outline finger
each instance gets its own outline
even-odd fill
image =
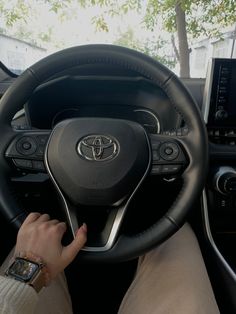
[[[22,227],[35,221],[41,216],[41,214],[37,212],[32,212],[34,213],[31,213],[27,216],[22,225]]]
[[[40,216],[37,220],[38,223],[45,222],[50,220],[50,216],[48,214],[44,214]]]
[[[58,240],[60,244],[62,239],[62,238],[65,233],[67,229],[67,226],[65,222],[61,222],[57,224],[56,227],[58,231],[59,236]]]
[[[65,222],[61,222],[57,224],[56,223],[55,227],[58,231],[59,232],[63,234],[64,234],[67,228],[66,223]]]
[[[57,226],[62,229],[65,230],[67,229],[67,226],[65,222],[60,222],[60,224],[59,222]]]
[[[47,223],[47,224],[52,225],[56,225],[60,223],[60,221],[56,219],[51,219],[53,220],[49,220]]]
[[[65,261],[66,264],[69,264],[76,256],[80,250],[84,245],[86,243],[87,237],[87,228],[86,224],[83,224],[78,230],[75,238],[68,246],[64,247],[62,253],[62,257]]]

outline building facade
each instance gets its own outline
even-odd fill
[[[208,62],[211,58],[236,58],[236,46],[235,42],[236,36],[236,26],[229,29],[224,31],[221,39],[209,39],[209,38],[199,41],[191,46],[190,62],[191,66],[191,77],[195,77],[204,78],[207,70]]]
[[[7,68],[15,73],[19,74],[28,67],[40,59],[46,56],[48,50],[29,43],[0,33],[0,60]]]

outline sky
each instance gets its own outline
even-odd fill
[[[47,50],[47,55],[59,50],[73,46],[88,44],[97,44],[99,43],[112,44],[131,28],[133,31],[134,41],[138,41],[141,50],[145,46],[147,41],[150,43],[158,41],[160,36],[170,43],[157,53],[160,55],[172,56],[173,52],[170,39],[170,34],[162,30],[160,25],[157,25],[153,31],[148,31],[143,22],[145,14],[145,4],[147,0],[143,0],[142,9],[138,12],[132,9],[123,15],[112,16],[106,13],[108,8],[98,6],[94,6],[83,8],[79,5],[77,0],[71,0],[70,6],[66,10],[66,15],[62,16],[63,11],[59,11],[58,14],[51,10],[49,5],[43,0],[4,0],[6,4],[5,7],[15,11],[17,7],[17,2],[22,1],[31,7],[31,12],[24,21],[23,19],[18,21],[11,27],[7,27],[3,19],[0,19],[0,27],[6,30],[8,35],[30,42],[34,39],[34,43]],[[108,26],[108,32],[97,30],[93,20],[102,16],[103,16]],[[40,40],[40,34],[47,34],[50,29],[51,35],[51,40],[47,42]],[[24,34],[30,33],[32,34],[22,37],[22,29]],[[118,5],[121,6],[123,0],[119,0]],[[32,56],[32,60],[36,59]]]
[[[42,43],[50,51],[60,48],[68,47],[80,44],[95,43],[113,43],[118,38],[120,34],[126,32],[129,27],[135,30],[135,34],[140,41],[145,41],[146,38],[152,38],[154,33],[146,30],[142,22],[144,12],[138,13],[134,11],[128,13],[124,16],[112,17],[107,14],[103,14],[108,24],[109,32],[96,31],[96,27],[92,23],[92,19],[101,15],[103,9],[97,6],[84,9],[80,7],[76,1],[72,1],[71,8],[66,11],[69,13],[69,19],[60,20],[59,15],[51,11],[49,5],[36,0],[28,0],[34,13],[27,19],[27,24],[22,21],[16,23],[13,27],[8,29],[9,34],[15,34],[22,24],[23,29],[28,29],[34,32],[34,36],[36,39],[38,33],[44,33],[51,29],[53,36],[53,42],[48,44]],[[17,0],[9,0],[7,4],[9,8],[14,7]],[[0,21],[0,26],[4,27],[3,21]]]

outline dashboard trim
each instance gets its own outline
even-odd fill
[[[204,190],[202,194],[202,201],[203,221],[203,226],[206,234],[207,240],[208,240],[210,245],[218,258],[222,263],[225,268],[232,278],[236,281],[236,274],[232,269],[219,250],[213,238],[211,231],[210,225],[208,212],[207,197],[205,189]]]
[[[205,122],[207,125],[209,113],[210,107],[210,103],[212,87],[212,83],[214,71],[213,63],[213,59],[212,58],[209,62],[207,72],[206,78],[204,91],[203,98],[203,104],[202,108],[203,116]]]
[[[144,112],[149,114],[154,118],[156,122],[157,130],[156,134],[160,134],[161,129],[160,122],[156,115],[154,113],[147,109],[135,109],[132,111],[137,112]],[[144,124],[143,127],[145,128]]]

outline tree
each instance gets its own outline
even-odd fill
[[[221,33],[220,30],[225,27],[231,25],[236,22],[236,1],[232,0],[215,0],[211,1],[205,0],[148,0],[145,18],[145,24],[148,29],[153,29],[154,27],[161,17],[165,29],[174,35],[177,31],[178,44],[178,48],[176,47],[174,38],[172,35],[172,41],[176,56],[180,64],[180,76],[185,77],[190,77],[189,59],[190,55],[189,42],[192,38],[198,38],[202,36],[211,37],[220,37]]]
[[[155,31],[156,25],[161,23],[164,29],[171,34],[171,42],[177,58],[180,64],[180,75],[183,77],[190,77],[189,63],[190,51],[189,47],[191,40],[202,36],[211,37],[221,37],[220,30],[225,27],[236,23],[236,0],[140,0],[52,0],[37,0],[42,3],[48,5],[48,8],[63,18],[66,18],[71,5],[76,3],[85,8],[93,6],[99,6],[101,10],[101,14],[94,17],[92,21],[95,25],[97,29],[108,32],[110,29],[105,17],[109,15],[113,17],[126,14],[132,10],[144,13],[143,23],[147,29]],[[32,0],[14,0],[15,4],[14,7],[6,0],[0,0],[0,18],[4,19],[7,26],[12,25],[17,21],[22,19],[26,20],[32,9],[31,4]],[[161,36],[157,35],[157,40]]]
[[[106,12],[111,15],[124,14],[131,10],[146,10],[144,22],[148,30],[154,30],[157,23],[162,23],[164,28],[170,33],[172,34],[171,39],[176,56],[176,58],[180,64],[180,77],[190,77],[190,68],[189,63],[190,55],[189,42],[193,39],[198,38],[202,36],[219,38],[221,35],[220,29],[236,23],[236,0],[149,0],[145,1],[141,0],[124,0],[119,2],[112,0],[90,0],[89,2],[93,4],[98,4],[106,8]],[[175,38],[174,34],[177,34],[178,48],[175,42]],[[105,25],[107,21],[103,20],[103,25]]]
[[[5,21],[7,26],[11,26],[18,20],[22,20],[26,21],[26,17],[28,16],[30,9],[30,5],[24,1],[23,0],[19,0],[13,5],[15,6],[9,5],[9,2],[5,0],[0,0],[0,18],[4,20]]]
[[[0,0],[0,33],[10,35],[22,40],[24,40],[34,45],[43,46],[47,43],[49,43],[53,37],[53,30],[51,26],[47,27],[38,27],[43,25],[41,20],[41,25],[37,25],[37,27],[32,27],[31,21],[37,19],[37,8],[32,4],[42,5],[47,6],[49,10],[57,14],[60,19],[63,19],[65,14],[67,17],[67,12],[69,0],[62,1],[58,0],[12,0],[11,1],[5,0]],[[55,45],[60,46],[59,41]]]
[[[129,29],[125,32],[120,34],[120,36],[116,41],[115,39],[114,44],[134,49],[144,53],[145,54],[150,56],[154,59],[160,62],[165,65],[169,68],[172,69],[175,67],[176,63],[176,58],[175,58],[171,55],[167,55],[166,53],[166,49],[165,49],[168,44],[168,42],[160,37],[156,38],[153,40],[148,39],[143,42],[141,41],[137,38],[135,36],[134,30],[131,28],[127,28]]]

